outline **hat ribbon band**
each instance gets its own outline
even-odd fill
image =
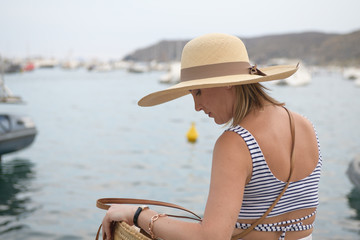
[[[252,66],[247,62],[227,62],[225,63],[219,63],[193,67],[181,69],[181,81],[187,81],[191,80],[209,78],[226,76],[233,75],[244,74],[257,75],[266,76],[266,74],[260,71],[256,66],[258,65]]]

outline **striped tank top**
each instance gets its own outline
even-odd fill
[[[241,219],[256,219],[261,217],[273,203],[283,189],[286,183],[276,178],[272,173],[257,142],[251,133],[242,127],[238,126],[225,130],[228,131],[232,131],[238,134],[243,138],[247,145],[251,155],[253,167],[252,176],[250,182],[245,186],[242,206],[238,218]],[[318,137],[315,130],[319,152],[319,157],[317,165],[311,174],[304,178],[298,181],[290,183],[287,190],[271,212],[269,213],[267,217],[273,217],[296,210],[317,207],[319,203],[318,190],[318,185],[321,173],[322,159],[320,151],[320,147]]]

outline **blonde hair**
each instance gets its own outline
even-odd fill
[[[234,117],[233,117],[231,125],[234,127],[240,124],[240,123],[251,110],[256,109],[260,109],[264,107],[264,101],[276,105],[280,106],[284,106],[284,104],[276,100],[270,96],[267,92],[269,89],[259,83],[254,83],[252,84],[236,85],[235,88],[236,97]]]

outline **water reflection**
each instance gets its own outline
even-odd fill
[[[350,193],[348,194],[348,198],[349,206],[355,210],[356,212],[356,214],[355,219],[360,220],[360,191],[359,189],[354,187]]]
[[[18,222],[19,219],[27,216],[27,215],[35,210],[30,208],[29,205],[30,200],[29,194],[31,191],[31,180],[35,178],[35,173],[33,170],[34,165],[28,159],[15,159],[8,161],[0,162],[0,235],[12,231],[26,227],[22,224]]]

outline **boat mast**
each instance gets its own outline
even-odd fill
[[[4,76],[3,78],[4,74],[4,66],[3,61],[1,55],[0,56],[0,100],[2,100],[2,98],[6,98],[7,97],[6,94],[4,82]]]

